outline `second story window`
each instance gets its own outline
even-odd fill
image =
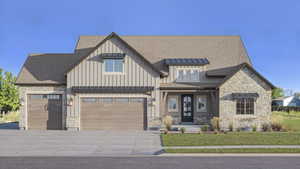
[[[177,76],[176,81],[181,82],[195,82],[200,81],[200,70],[196,69],[177,69]]]
[[[123,73],[124,61],[123,59],[104,59],[105,72],[108,73]]]

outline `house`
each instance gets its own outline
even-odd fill
[[[295,107],[300,106],[300,97],[298,96],[287,96],[278,98],[272,100],[272,105],[277,106],[288,106]]]
[[[199,125],[209,124],[214,115],[220,118],[221,129],[227,129],[231,124],[236,128],[255,125],[259,126],[269,121],[271,110],[271,90],[275,87],[254,69],[241,40],[239,36],[118,36],[115,32],[107,36],[80,36],[75,49],[74,53],[38,54],[29,55],[18,76],[16,83],[20,88],[21,110],[22,114],[20,123],[20,127],[24,129],[51,129],[84,130],[145,130],[160,127],[164,116],[169,115],[173,117],[173,124],[190,124]]]

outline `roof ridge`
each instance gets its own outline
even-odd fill
[[[213,37],[211,38],[216,37],[226,37],[224,38],[229,37],[241,37],[241,35],[118,35],[121,37]],[[106,37],[106,35],[79,35],[79,37]]]
[[[43,55],[65,55],[69,54],[70,55],[75,54],[73,53],[29,53],[28,56],[32,56]]]

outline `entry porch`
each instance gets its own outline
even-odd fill
[[[200,86],[184,88],[185,87],[161,87],[161,114],[162,118],[169,115],[173,118],[173,125],[181,127],[177,125],[200,125],[210,125],[211,119],[215,116],[219,116],[219,111],[218,104],[219,106],[218,95],[218,90],[214,88],[200,88]]]

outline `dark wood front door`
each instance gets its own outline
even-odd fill
[[[181,97],[182,103],[182,122],[193,122],[193,95],[187,94],[186,95],[182,95],[182,99]]]

